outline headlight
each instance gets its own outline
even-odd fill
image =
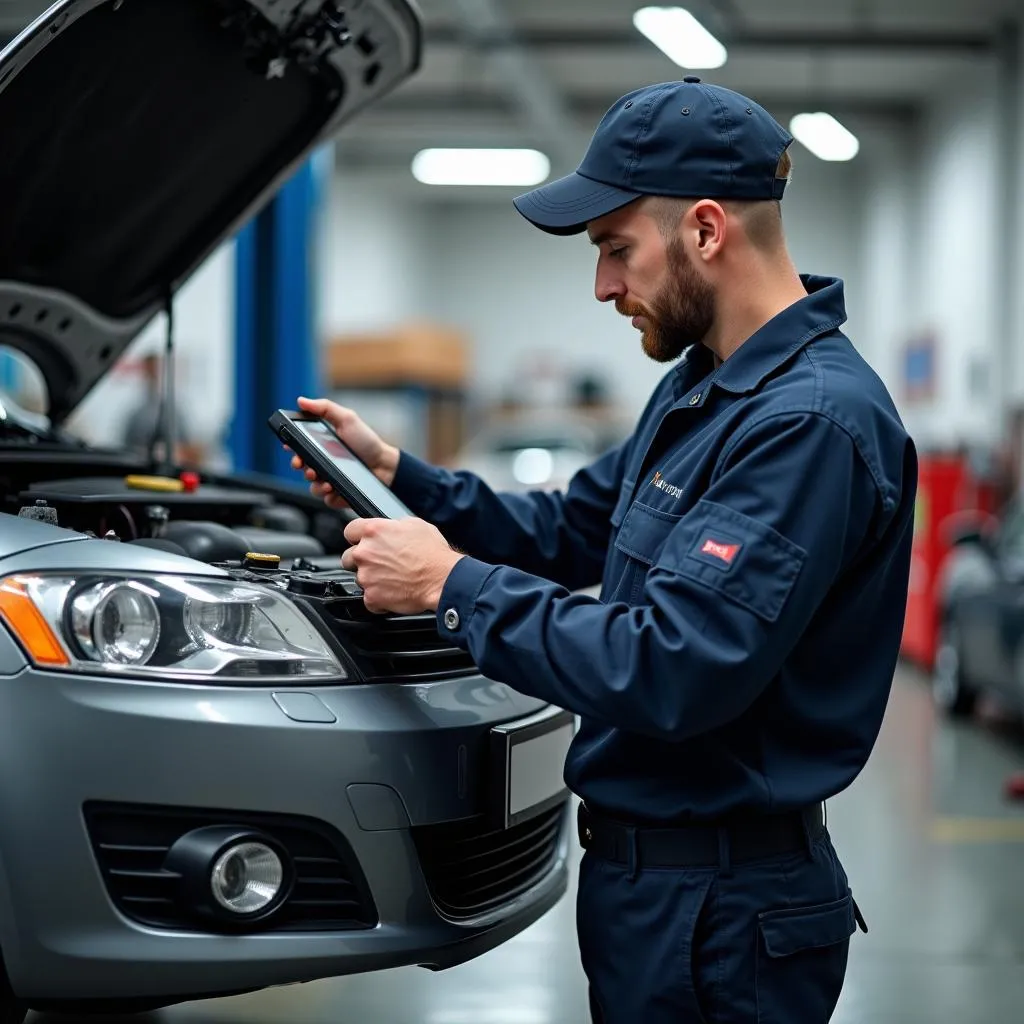
[[[132,578],[58,575],[16,575],[0,581],[0,612],[35,663],[41,666],[171,678],[214,677],[221,681],[319,676],[347,677],[345,669],[313,625],[287,597],[268,587],[229,580],[162,576]]]
[[[71,628],[79,647],[90,660],[133,665],[142,665],[149,661],[157,646],[161,625],[159,611],[153,596],[132,582],[99,584],[80,592],[71,602]]]

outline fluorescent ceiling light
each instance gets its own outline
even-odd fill
[[[425,149],[415,155],[411,170],[418,181],[433,185],[488,186],[532,186],[544,181],[550,172],[550,162],[545,154],[533,149]]]
[[[790,130],[794,137],[816,156],[820,159],[830,161],[849,161],[859,152],[859,139],[829,114],[821,111],[812,113],[803,113],[795,115],[790,122]]]
[[[725,64],[727,57],[726,48],[685,9],[677,7],[644,7],[634,12],[633,23],[637,29],[679,66],[690,69],[717,68]]]

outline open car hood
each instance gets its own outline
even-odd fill
[[[62,422],[207,256],[257,212],[306,157],[362,108],[383,96],[418,68],[421,48],[421,20],[407,0],[65,0],[37,19],[0,54],[0,343],[21,351],[38,365],[48,387],[51,422]]]

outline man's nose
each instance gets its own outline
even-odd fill
[[[596,275],[595,288],[595,296],[599,302],[608,302],[625,296],[625,288],[622,282],[616,275],[604,272],[599,268]]]

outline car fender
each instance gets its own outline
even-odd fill
[[[20,975],[21,957],[22,951],[15,919],[5,859],[5,851],[2,839],[0,839],[0,951],[7,974],[17,994],[15,980]],[[25,660],[4,627],[0,625],[0,687],[13,673],[5,673],[4,669],[9,663],[6,659],[8,645],[14,648],[15,655],[22,658],[23,666]],[[0,820],[0,838],[7,833]]]
[[[17,929],[15,925],[13,908],[5,861],[3,843],[0,839],[0,951],[9,977],[17,977],[20,957],[20,948]],[[27,659],[4,622],[0,618],[0,686],[27,668]],[[0,837],[7,833],[0,820]]]
[[[9,627],[0,616],[0,679],[13,676],[24,670],[28,664],[26,657],[11,633]]]

